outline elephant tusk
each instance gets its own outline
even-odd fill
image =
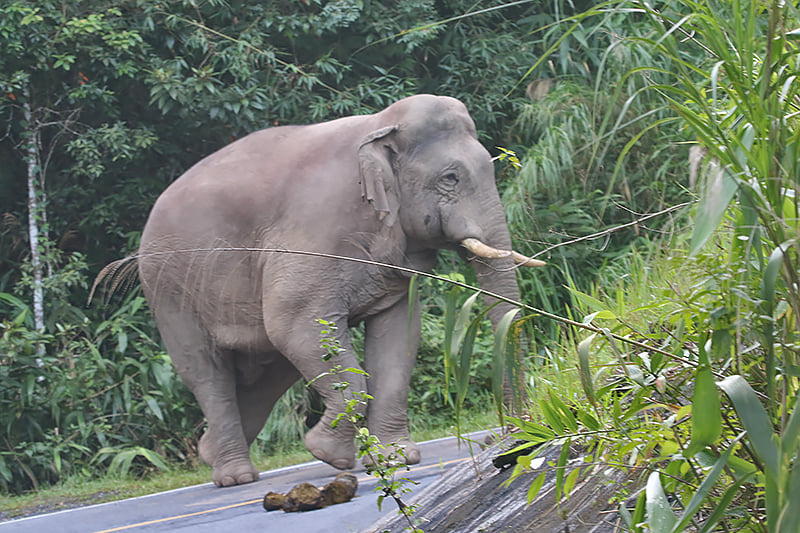
[[[537,267],[544,266],[548,263],[529,257],[525,256],[513,250],[511,253],[515,264],[522,266],[531,267]]]
[[[473,238],[467,238],[461,241],[461,245],[474,254],[479,257],[492,259],[499,258],[509,257],[512,252],[497,249],[489,246],[477,239]]]
[[[479,257],[491,259],[502,258],[511,256],[516,264],[529,267],[533,267],[544,266],[546,263],[539,260],[527,257],[517,252],[513,251],[500,250],[487,245],[479,240],[474,238],[468,238],[461,241],[461,245],[474,254]]]

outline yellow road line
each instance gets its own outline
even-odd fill
[[[125,530],[148,525],[176,520],[184,518],[206,514],[229,509],[262,502],[263,498],[247,501],[216,508],[197,512],[180,515],[147,521],[95,532],[96,533],[108,533]]]
[[[156,519],[147,521],[94,532],[95,533],[109,533],[126,530],[153,524],[167,522],[200,515],[212,513],[262,502],[264,498],[260,498],[243,502],[191,513]],[[465,461],[470,458],[462,458],[419,467],[411,469],[410,473],[416,472],[436,467],[440,468],[448,465]],[[369,480],[374,479],[374,476],[365,476],[358,479],[359,483]]]

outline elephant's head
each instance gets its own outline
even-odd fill
[[[511,257],[517,263],[524,263],[528,266],[541,266],[542,262],[528,259],[511,250],[504,217],[495,185],[493,164],[489,153],[478,141],[475,127],[464,105],[454,98],[419,95],[397,102],[376,116],[386,125],[374,131],[364,138],[359,150],[363,196],[373,205],[379,218],[388,226],[399,221],[409,241],[435,248],[455,248],[460,244],[477,256],[488,258]]]
[[[387,225],[400,224],[410,244],[422,247],[467,250],[480,258],[473,262],[482,289],[514,299],[518,298],[516,278],[512,268],[513,263],[540,267],[543,262],[527,258],[511,250],[510,238],[495,182],[493,164],[489,153],[478,141],[475,126],[464,105],[454,98],[419,95],[399,101],[375,116],[380,125],[362,141],[359,153],[363,196],[372,203],[380,219]],[[500,305],[490,312],[490,317],[495,324],[510,305]]]

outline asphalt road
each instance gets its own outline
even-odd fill
[[[99,533],[126,531],[138,533],[196,531],[211,532],[248,531],[304,533],[355,532],[368,531],[370,525],[386,514],[398,512],[395,503],[385,499],[382,510],[377,507],[376,481],[361,468],[354,470],[359,482],[356,497],[349,502],[309,512],[287,513],[280,511],[265,512],[262,505],[263,495],[269,491],[286,492],[299,482],[306,482],[321,486],[332,480],[339,471],[319,461],[263,472],[258,482],[236,487],[219,489],[211,483],[183,488],[136,498],[72,509],[0,523],[0,533],[24,532]],[[444,472],[469,459],[469,445],[458,445],[457,438],[449,437],[421,443],[423,461],[402,476],[418,482],[406,502],[413,501],[413,494],[439,479]],[[472,440],[482,441],[488,431],[469,435]]]

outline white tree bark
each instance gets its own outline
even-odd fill
[[[33,115],[30,100],[29,90],[26,85],[24,92],[23,114],[28,130],[28,137],[25,142],[25,157],[27,165],[28,207],[28,228],[33,276],[33,304],[34,324],[37,331],[44,331],[44,304],[43,267],[41,254],[40,227],[44,207],[40,201],[41,195],[39,190],[41,182],[39,159],[39,130],[33,122]],[[41,355],[44,349],[43,345],[39,345],[38,349]]]

